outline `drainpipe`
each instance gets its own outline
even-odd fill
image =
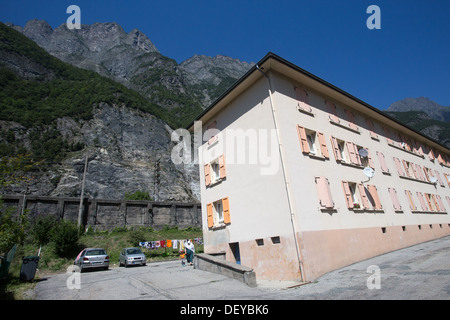
[[[295,214],[292,203],[292,198],[290,190],[288,176],[284,158],[284,154],[283,147],[281,142],[280,133],[278,127],[277,112],[272,96],[272,87],[269,76],[262,71],[258,65],[256,65],[257,70],[259,70],[267,80],[269,94],[269,98],[270,102],[275,130],[278,143],[278,147],[280,156],[281,164],[286,191],[290,214],[290,219],[293,233],[297,256],[299,269],[302,281],[305,281],[302,264],[302,255],[298,243],[297,230],[295,220]]]

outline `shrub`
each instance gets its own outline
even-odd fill
[[[30,233],[33,241],[40,245],[45,245],[50,242],[53,230],[57,225],[57,217],[50,215],[44,216],[39,216],[31,227]]]
[[[77,244],[79,237],[79,231],[78,227],[74,224],[70,222],[62,220],[54,229],[52,235],[52,240],[55,246],[55,253],[61,256],[69,255],[73,249],[77,249]]]

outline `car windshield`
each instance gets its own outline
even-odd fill
[[[127,254],[140,254],[143,252],[138,248],[129,248],[131,249],[127,249]]]
[[[102,255],[106,255],[106,253],[104,249],[95,249],[93,250],[89,250],[86,252],[86,256],[91,256]]]

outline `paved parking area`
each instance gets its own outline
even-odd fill
[[[106,271],[91,271],[83,273],[69,273],[46,276],[39,281],[35,289],[36,300],[146,300],[263,300],[270,299],[281,300],[304,299],[433,299],[450,300],[450,236],[386,254],[328,273],[310,284],[289,288],[294,283],[272,282],[260,282],[258,287],[251,288],[236,280],[219,275],[195,269],[190,266],[182,266],[179,261],[152,263],[142,267],[121,268],[113,267]]]

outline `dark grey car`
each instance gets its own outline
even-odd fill
[[[97,268],[108,269],[109,265],[109,257],[107,254],[105,249],[101,248],[87,248],[80,252],[73,264],[79,266],[81,272],[86,269],[93,268]]]
[[[136,247],[133,247],[129,248],[124,248],[121,252],[119,256],[119,267],[123,265],[127,267],[131,265],[146,265],[146,258],[144,254],[142,252],[140,248]]]

